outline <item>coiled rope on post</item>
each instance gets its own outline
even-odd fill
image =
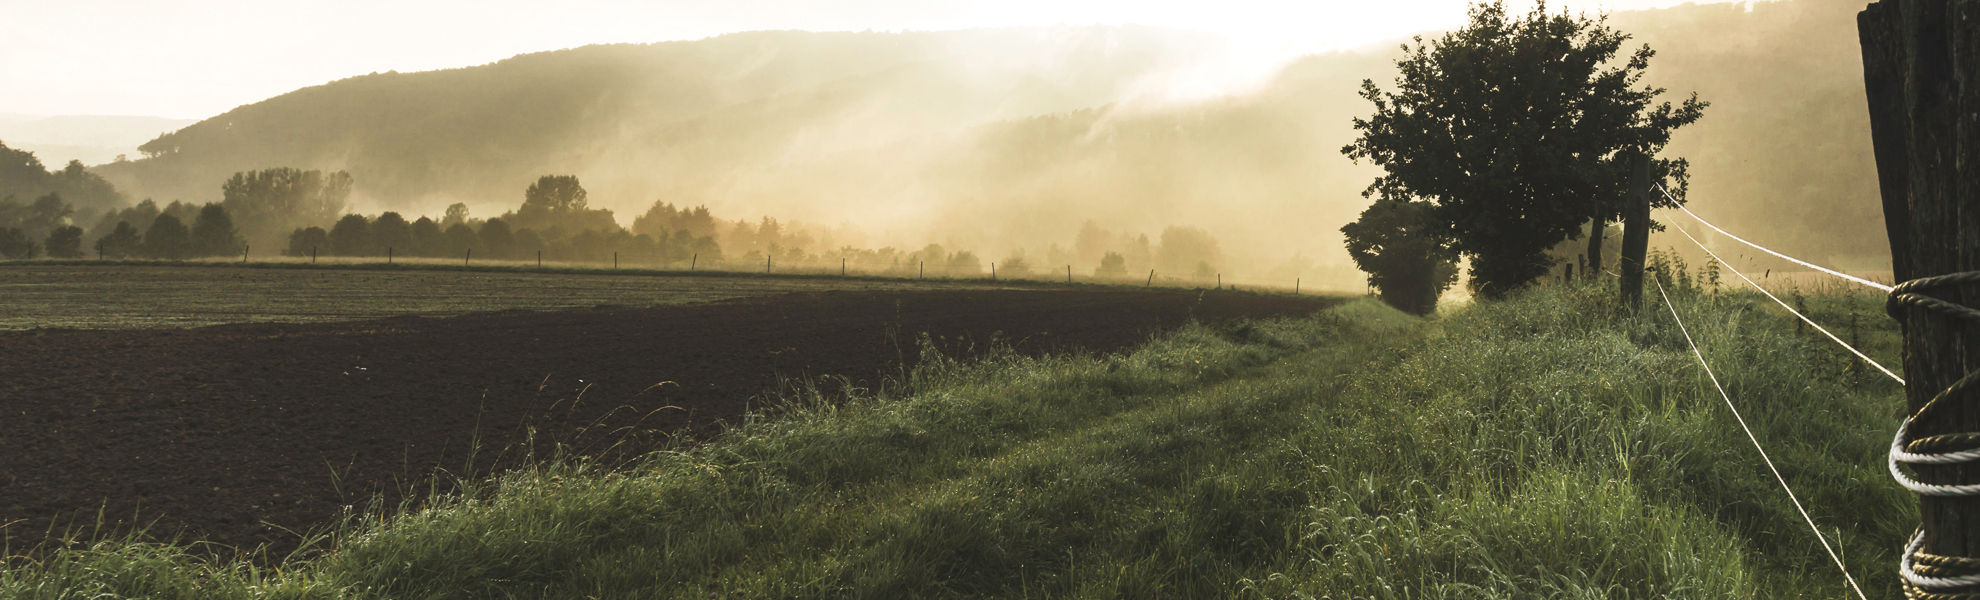
[[[1980,484],[1950,485],[1924,483],[1909,476],[1900,468],[1900,464],[1941,466],[1980,462],[1980,432],[1955,433],[1909,439],[1911,425],[1943,406],[1954,402],[1953,398],[1980,388],[1980,371],[1969,371],[1953,384],[1936,394],[1917,411],[1904,420],[1895,434],[1889,454],[1888,467],[1893,478],[1905,488],[1920,495],[1942,497],[1980,496]],[[1925,533],[1922,528],[1915,533],[1900,559],[1900,570],[1907,598],[1914,600],[1980,600],[1980,591],[1955,592],[1937,591],[1980,586],[1980,559],[1939,555],[1924,552]],[[1908,280],[1892,288],[1886,302],[1887,313],[1901,322],[1906,319],[1905,307],[1915,307],[1947,317],[1980,322],[1980,310],[1923,295],[1922,290],[1980,283],[1980,270]]]
[[[1740,426],[1794,506],[1815,534],[1818,540],[1861,600],[1868,600],[1826,537],[1812,519],[1754,434],[1703,356],[1661,284],[1650,278],[1657,286],[1660,294],[1702,368],[1703,368]],[[1950,599],[1930,599],[1935,600],[1954,600]]]

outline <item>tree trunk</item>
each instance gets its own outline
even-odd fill
[[[1651,184],[1649,173],[1649,157],[1642,156],[1637,158],[1625,200],[1624,218],[1625,222],[1620,259],[1620,285],[1622,298],[1626,306],[1633,310],[1640,305],[1649,231],[1649,188]]]
[[[1980,120],[1970,116],[1980,112],[1980,0],[1883,0],[1859,14],[1859,32],[1863,45],[1866,88],[1878,169],[1897,278],[1904,280],[1980,270]],[[1970,370],[1980,369],[1980,323],[1963,322],[1915,307],[1906,307],[1898,314],[1904,325],[1904,365],[1907,403],[1912,414]],[[1920,496],[1925,553],[1980,558],[1980,496]],[[1953,433],[1980,431],[1980,408],[1971,397],[1952,398],[1912,426],[1910,439]],[[1922,481],[1958,485],[1980,483],[1980,464],[1917,468]],[[1961,305],[1980,306],[1980,284],[1923,289],[1919,293]],[[1935,592],[1971,592],[1971,588],[1931,590]]]

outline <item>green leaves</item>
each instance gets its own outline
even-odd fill
[[[1610,66],[1630,36],[1606,26],[1606,17],[1548,15],[1543,4],[1521,18],[1509,17],[1502,2],[1473,5],[1468,26],[1429,43],[1418,40],[1397,63],[1396,91],[1386,91],[1366,80],[1359,94],[1377,107],[1372,117],[1352,121],[1362,136],[1341,151],[1353,160],[1368,159],[1387,171],[1363,192],[1392,202],[1429,201],[1424,230],[1458,253],[1472,257],[1472,286],[1486,297],[1496,297],[1545,273],[1552,265],[1543,252],[1562,240],[1578,236],[1583,221],[1614,219],[1634,156],[1655,154],[1668,140],[1672,129],[1697,121],[1706,105],[1693,97],[1679,106],[1651,104],[1662,88],[1636,87],[1654,52],[1644,45],[1621,66]],[[1682,180],[1685,164],[1680,160],[1659,160],[1660,172]]]

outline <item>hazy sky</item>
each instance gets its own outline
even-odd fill
[[[429,0],[0,0],[0,113],[145,115],[199,119],[302,87],[377,71],[415,71],[485,64],[518,54],[593,44],[697,39],[730,32],[767,29],[844,30],[932,30],[1021,25],[1137,24],[1210,31],[1232,37],[1240,60],[1263,66],[1304,52],[1355,47],[1420,31],[1452,27],[1463,21],[1465,0],[1360,0],[1355,2],[1260,0],[1174,1],[1152,0],[681,0],[451,1]],[[1577,0],[1549,4],[1576,10],[1622,10],[1677,5],[1676,0]]]

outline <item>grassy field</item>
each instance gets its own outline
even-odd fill
[[[355,320],[407,314],[438,316],[515,309],[536,310],[586,308],[601,305],[644,306],[698,302],[796,292],[834,290],[989,288],[1010,285],[978,280],[913,280],[808,275],[767,276],[751,273],[617,270],[525,267],[518,265],[492,265],[469,268],[451,264],[326,263],[318,266],[290,263],[115,263],[43,261],[0,263],[0,330],[43,328],[109,329],[114,328],[190,327],[227,323]]]
[[[189,548],[104,541],[0,573],[0,597],[21,598],[1034,598],[1790,598],[1847,596],[1842,579],[1744,438],[1660,303],[1632,316],[1595,287],[1556,286],[1419,320],[1364,299],[1308,319],[1185,329],[1127,355],[1030,359],[1008,356],[967,364],[935,360],[878,394],[792,396],[781,416],[757,420],[708,445],[658,453],[623,471],[553,460],[418,506],[357,508],[347,523],[277,568],[202,559]],[[1912,499],[1887,479],[1880,460],[1903,403],[1897,386],[1850,366],[1757,294],[1680,292],[1678,308],[1757,434],[1872,597],[1896,597],[1895,555],[1917,518]],[[1824,297],[1818,314],[1874,313],[1874,297]],[[1886,354],[1895,329],[1887,319],[1862,318],[1857,332]]]

